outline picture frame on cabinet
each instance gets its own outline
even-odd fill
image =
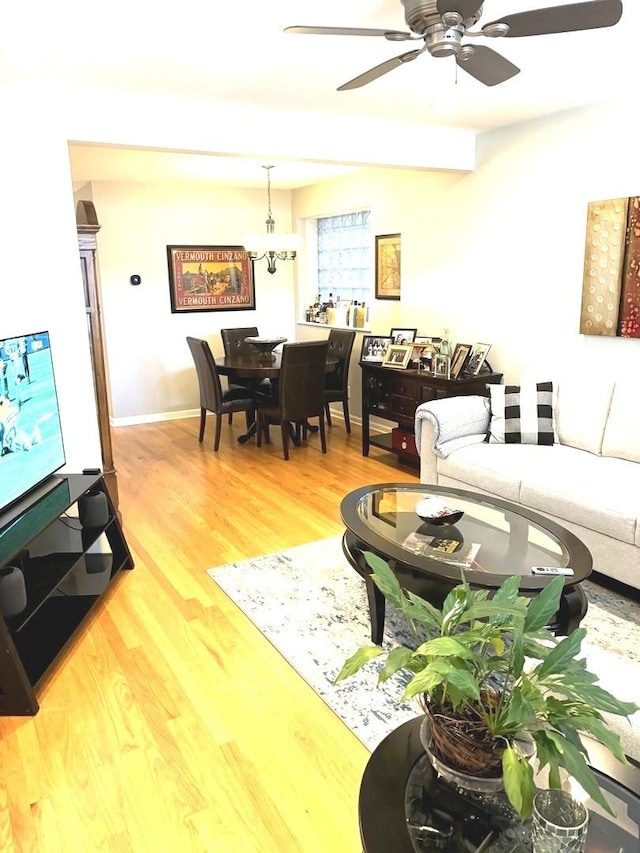
[[[440,354],[439,353],[434,355],[433,360],[433,373],[434,377],[448,379],[450,378],[450,361],[449,356]]]
[[[391,337],[385,336],[368,336],[363,336],[360,360],[372,363],[382,363],[388,347],[391,345],[392,341]]]
[[[458,343],[455,348],[451,361],[450,372],[450,379],[457,379],[464,369],[469,355],[472,348],[469,344]]]
[[[393,344],[404,345],[409,344],[414,342],[417,334],[417,328],[391,328],[389,335],[393,340]]]
[[[387,349],[382,364],[385,367],[390,367],[398,369],[406,369],[410,359],[413,348],[409,345],[397,345],[392,343]]]
[[[476,376],[480,373],[485,363],[488,354],[491,348],[491,344],[483,343],[475,343],[470,352],[466,368],[466,372],[471,375]]]

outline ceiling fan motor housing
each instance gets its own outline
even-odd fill
[[[437,8],[437,0],[401,0],[405,10],[405,20],[408,27],[415,33],[421,35],[425,34],[427,30],[433,26],[438,24],[442,25],[442,17]],[[465,26],[467,28],[474,25],[480,17],[482,12],[482,4],[479,0],[477,9],[474,15],[466,19]],[[456,1],[452,0],[451,5],[453,7],[450,11],[455,12]]]

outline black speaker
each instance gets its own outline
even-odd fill
[[[95,528],[105,526],[109,520],[109,508],[106,494],[98,489],[92,489],[78,499],[78,506],[79,520],[83,527]]]
[[[4,617],[11,617],[19,614],[26,608],[27,604],[26,588],[25,583],[24,576],[20,568],[13,566],[7,566],[0,570],[0,611]]]

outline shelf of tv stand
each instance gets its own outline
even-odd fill
[[[401,369],[383,367],[381,363],[360,361],[362,380],[362,455],[368,457],[370,447],[376,447],[396,454],[401,461],[418,465],[419,457],[414,438],[415,409],[423,402],[461,395],[487,395],[486,384],[499,384],[502,380],[502,374],[484,371],[476,376],[462,376],[456,380],[437,377],[424,370]],[[395,427],[391,432],[372,433],[370,421],[372,417],[394,423]]]
[[[34,715],[39,709],[36,691],[81,627],[88,615],[93,612],[122,570],[133,568],[133,562],[102,474],[69,474],[53,478],[44,489],[7,514],[0,515],[0,567],[17,566],[22,572],[25,583],[27,606],[17,615],[0,619],[0,715]],[[96,527],[83,527],[79,519],[78,500],[89,491],[105,494],[107,508],[106,519]]]

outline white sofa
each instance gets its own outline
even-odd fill
[[[595,571],[640,589],[640,383],[632,378],[588,377],[580,381],[570,377],[553,382],[555,440],[552,445],[493,443],[488,440],[491,412],[490,398],[479,396],[455,397],[421,404],[416,411],[416,442],[420,456],[420,482],[461,488],[503,498],[537,511],[569,529],[585,543],[592,553]]]

